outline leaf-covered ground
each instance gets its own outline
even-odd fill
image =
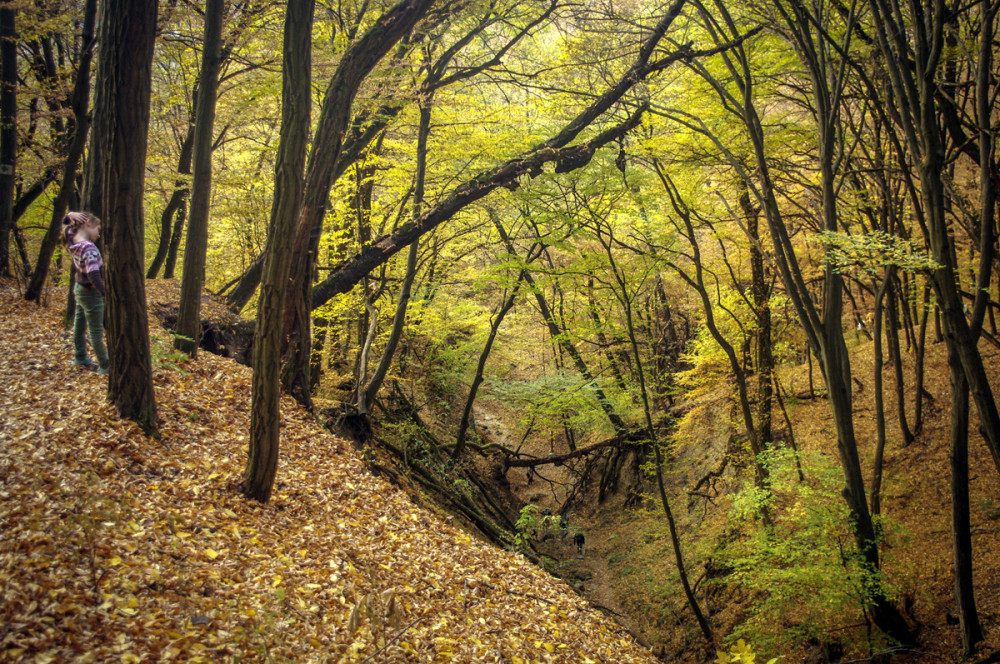
[[[250,370],[207,353],[183,364],[170,351],[170,337],[153,328],[154,374],[161,438],[148,439],[131,423],[120,420],[105,400],[106,378],[71,367],[71,347],[61,332],[58,301],[43,309],[22,302],[8,286],[0,291],[0,661],[9,662],[357,662],[649,662],[656,661],[620,629],[569,589],[519,556],[481,542],[412,503],[403,493],[367,472],[348,444],[334,437],[289,400],[283,402],[282,453],[274,499],[263,507],[243,499],[234,489],[244,465],[250,403]]]

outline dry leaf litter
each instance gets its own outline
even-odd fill
[[[119,419],[106,400],[106,378],[71,366],[71,345],[62,332],[58,301],[43,309],[25,303],[7,286],[0,294],[0,502],[0,662],[510,662],[654,662],[654,658],[621,629],[556,580],[521,557],[482,542],[414,504],[399,490],[368,473],[349,444],[332,436],[290,399],[282,400],[281,457],[274,497],[266,507],[246,500],[235,489],[245,463],[250,403],[250,369],[206,353],[184,363],[170,352],[171,337],[151,325],[160,439],[146,438],[133,423]]]

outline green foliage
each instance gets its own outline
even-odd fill
[[[573,430],[610,433],[607,420],[586,380],[577,374],[567,371],[537,377],[533,380],[499,382],[491,387],[494,394],[520,413],[523,420],[535,422],[536,428],[545,431],[561,431],[564,420]],[[611,388],[601,383],[606,390]]]
[[[767,649],[782,649],[798,639],[823,638],[832,628],[845,629],[860,622],[875,587],[879,587],[891,597],[893,590],[878,573],[866,567],[856,549],[847,506],[839,494],[843,479],[840,470],[829,460],[817,454],[803,460],[810,471],[807,482],[799,482],[791,450],[777,449],[765,454],[762,462],[770,473],[770,494],[749,483],[735,498],[729,517],[731,539],[720,553],[720,562],[733,570],[726,582],[734,582],[754,597],[749,618],[733,632]],[[765,526],[761,517],[766,508],[771,515],[773,526]],[[879,525],[880,532],[888,527],[897,536],[896,526],[883,520]],[[857,639],[862,640],[866,637],[859,632]]]
[[[516,532],[513,544],[515,550],[523,551],[530,549],[530,542],[532,538],[532,534],[542,520],[541,511],[536,504],[530,503],[522,508],[518,519],[515,524],[515,530]]]
[[[185,352],[175,349],[172,340],[177,339],[190,342],[195,340],[169,331],[169,340],[160,335],[152,336],[150,340],[153,367],[157,369],[174,370],[178,371],[182,374],[186,373],[182,367],[189,361],[190,357]]]
[[[714,661],[714,664],[757,664],[757,655],[753,650],[753,648],[742,639],[738,639],[735,643],[729,646],[729,652],[717,651],[717,657]],[[766,664],[776,664],[780,657],[775,657],[767,660]]]
[[[846,272],[860,271],[870,276],[877,276],[884,267],[895,266],[904,271],[919,272],[930,272],[939,267],[926,252],[918,250],[910,241],[893,234],[878,231],[862,234],[851,234],[839,232],[824,231],[817,234],[818,240],[823,243],[826,249],[826,260],[839,272]]]

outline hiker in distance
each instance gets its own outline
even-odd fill
[[[103,260],[99,250],[95,243],[100,234],[100,219],[88,212],[68,212],[62,222],[63,240],[72,258],[72,279],[74,283],[75,311],[73,335],[74,351],[74,364],[103,375],[108,374],[109,358],[103,336],[106,289],[101,272]],[[89,356],[87,346],[87,331],[97,362],[92,361]]]

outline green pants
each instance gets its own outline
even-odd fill
[[[90,362],[87,350],[87,334],[89,329],[90,341],[99,366],[99,373],[107,375],[109,366],[109,357],[103,336],[105,303],[104,298],[97,289],[88,289],[77,283],[74,288],[75,303],[74,336],[74,346],[75,352],[74,365],[85,365]]]

